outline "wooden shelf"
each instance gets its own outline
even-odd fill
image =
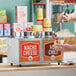
[[[17,71],[25,71],[38,70],[50,70],[63,69],[76,69],[76,65],[62,65],[52,64],[48,64],[34,65],[27,65],[20,67],[16,66],[12,66],[9,64],[8,63],[6,64],[1,63],[0,66],[0,72],[4,72]]]

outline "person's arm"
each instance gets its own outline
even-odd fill
[[[76,51],[76,45],[69,45],[69,50],[72,51]]]
[[[73,13],[64,15],[64,13],[61,13],[59,19],[60,22],[62,20],[67,21],[76,22],[76,13]]]
[[[69,21],[74,22],[76,22],[76,13],[71,13],[73,14],[69,14],[70,18]]]
[[[62,49],[61,47],[61,51],[76,51],[76,45],[61,45]]]

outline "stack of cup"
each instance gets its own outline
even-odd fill
[[[43,8],[37,8],[37,25],[43,25]]]
[[[52,31],[52,27],[51,20],[47,18],[45,18],[43,23],[43,27],[44,31]]]
[[[43,31],[43,26],[41,25],[33,25],[31,31]]]

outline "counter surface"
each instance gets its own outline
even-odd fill
[[[15,66],[17,65],[13,66],[10,66],[10,64],[5,64],[1,63],[0,66],[0,72],[4,72],[13,71],[24,71],[37,70],[50,70],[63,69],[76,69],[76,65],[64,65],[50,64],[45,64],[31,65],[26,65],[21,67]]]

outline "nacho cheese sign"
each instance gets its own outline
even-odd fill
[[[44,40],[44,61],[53,61],[62,60],[62,52],[59,50],[55,50],[55,47],[53,47],[54,45],[54,40],[51,40],[47,41],[49,40]]]
[[[20,41],[21,54],[20,60],[21,62],[34,61],[40,61],[40,41],[22,41],[21,43]]]

